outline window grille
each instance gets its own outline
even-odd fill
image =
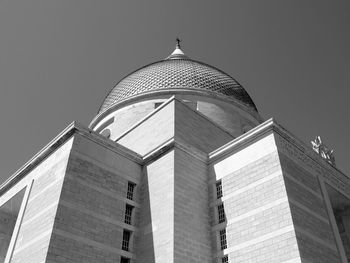
[[[154,104],[154,109],[158,108],[159,106],[163,104],[163,102],[157,102],[155,103]]]
[[[225,205],[222,204],[218,205],[217,210],[218,208],[218,217],[219,223],[225,222],[225,213],[224,206]]]
[[[217,199],[221,198],[223,196],[222,191],[222,181],[220,180],[216,182],[216,189],[217,195]]]
[[[222,229],[221,231],[220,229],[220,242],[221,250],[223,250],[227,248],[226,232],[226,229]]]
[[[228,259],[228,255],[225,255],[222,259],[222,263],[228,263],[229,262]]]
[[[120,263],[130,263],[130,259],[129,258],[121,257]]]
[[[123,233],[122,248],[122,250],[129,251],[129,245],[131,234],[131,232],[127,230],[124,230]]]
[[[135,184],[131,182],[128,182],[127,197],[128,199],[133,200],[133,199]]]
[[[126,204],[125,213],[125,218],[124,222],[127,224],[130,224],[131,225],[132,220],[132,216],[133,206]]]
[[[122,257],[120,259],[120,263],[130,263],[130,258],[126,258]]]

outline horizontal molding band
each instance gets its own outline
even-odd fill
[[[127,229],[136,233],[137,229],[135,226],[127,224],[121,221],[116,220],[107,216],[102,215],[94,212],[91,210],[85,208],[68,202],[64,200],[62,200],[59,205],[61,205],[67,208],[75,210],[85,214],[93,217],[97,219],[114,225],[119,226],[124,229]],[[135,218],[136,217],[132,218],[135,219]]]
[[[117,248],[116,247],[112,247],[99,242],[75,235],[65,231],[57,229],[53,229],[53,233],[63,237],[66,238],[71,239],[77,242],[86,244],[86,245],[90,246],[95,247],[102,250],[107,251],[111,253],[124,256],[133,259],[135,259],[135,255],[130,252],[125,251]],[[122,244],[120,242],[120,248]]]
[[[287,197],[284,197],[279,199],[265,205],[255,209],[251,210],[250,211],[235,217],[231,219],[227,220],[227,222],[216,225],[212,227],[212,231],[216,231],[223,228],[222,226],[224,225],[226,227],[241,220],[243,220],[250,217],[269,209],[279,205],[288,201]]]
[[[211,207],[219,204],[231,198],[243,193],[256,187],[273,179],[280,176],[282,177],[282,173],[281,171],[275,171],[275,172],[258,180],[247,185],[246,186],[236,190],[233,192],[229,194],[225,195],[219,199],[217,199],[214,201],[210,203],[210,205]],[[282,178],[280,179],[283,180]]]
[[[124,202],[132,205],[138,208],[140,207],[140,204],[134,201],[121,196],[116,194],[116,193],[102,188],[88,183],[85,181],[81,179],[75,178],[68,178],[67,176],[67,180],[75,181],[76,182],[83,186],[85,186],[96,191],[100,193],[116,200]]]
[[[231,247],[224,250],[224,254],[228,254],[238,250],[243,249],[250,246],[260,243],[267,240],[284,234],[292,231],[294,236],[294,226],[292,225],[290,225],[275,231],[269,233],[250,240],[242,243],[238,245],[234,246]]]
[[[321,245],[322,245],[332,250],[337,253],[338,253],[338,251],[335,245],[333,245],[317,237],[311,233],[310,233],[304,229],[298,226],[295,226],[295,231],[304,235]],[[334,242],[335,244],[335,240],[334,238]]]

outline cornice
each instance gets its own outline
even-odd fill
[[[176,148],[188,154],[205,163],[209,162],[208,161],[208,155],[204,152],[194,147],[190,146],[183,142],[178,139],[172,138],[160,145],[159,146],[143,156],[143,165],[146,165],[156,160],[168,152]]]
[[[76,122],[72,122],[60,133],[44,147],[38,152],[26,163],[12,175],[0,185],[0,196],[6,192],[10,188],[19,181],[50,155],[52,153],[71,138],[74,134],[78,134],[98,144],[103,146],[108,149],[121,155],[141,165],[143,161],[141,156],[126,148],[121,145],[115,143],[109,139],[105,138],[91,130]]]
[[[263,123],[214,151],[209,154],[209,163],[213,163],[232,154],[257,141],[268,134],[274,134],[280,136],[281,139],[275,136],[276,149],[280,152],[286,153],[298,161],[303,163],[309,170],[316,171],[328,182],[348,196],[350,199],[350,177],[346,175],[336,167],[331,165],[311,148],[311,146],[306,144],[291,133],[272,118]]]

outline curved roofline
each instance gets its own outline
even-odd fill
[[[135,73],[145,68],[153,65],[159,63],[169,60],[170,59],[165,59],[150,63],[142,67],[137,69],[126,75],[117,82],[110,90],[105,97],[98,111],[98,115],[103,112],[110,108],[109,106],[106,110],[101,111],[101,109],[104,104],[104,102],[113,91],[117,85],[123,81],[125,79]],[[252,108],[257,112],[258,112],[257,108],[254,102],[249,94],[237,80],[225,72],[216,67],[200,61],[195,60],[188,58],[183,58],[175,60],[188,60],[216,70],[232,79],[236,82],[238,86],[242,87],[249,97],[250,100],[253,107]],[[110,105],[110,106],[114,105],[116,102]],[[138,93],[134,95],[141,94],[142,93]],[[161,90],[167,90],[165,89],[158,89]],[[229,97],[231,96],[227,96],[225,97]],[[191,88],[191,89],[195,90],[192,88]],[[121,102],[125,100],[120,101]]]
[[[89,124],[89,128],[93,129],[96,124],[102,119],[114,111],[120,108],[124,107],[133,102],[140,99],[141,100],[149,98],[153,96],[165,95],[180,94],[184,94],[201,96],[206,97],[213,99],[218,99],[222,101],[233,105],[246,112],[250,115],[260,123],[264,121],[258,112],[254,110],[239,100],[232,97],[227,96],[223,94],[212,91],[200,89],[187,89],[183,87],[179,87],[177,88],[173,88],[153,90],[147,91],[140,93],[135,94],[121,101],[117,101],[112,104],[105,110],[97,114]]]

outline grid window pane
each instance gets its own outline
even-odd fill
[[[225,205],[222,204],[218,205],[217,210],[218,208],[218,215],[219,223],[225,222],[225,215],[224,206]]]
[[[129,245],[131,233],[130,231],[124,230],[123,233],[122,248],[122,250],[129,251]]]
[[[221,250],[223,250],[227,248],[226,232],[226,229],[222,229],[221,231],[220,229],[220,242]]]
[[[128,199],[133,200],[133,196],[134,192],[135,184],[131,182],[128,182],[127,197]]]
[[[217,199],[221,198],[223,196],[222,191],[222,181],[220,180],[216,182],[216,189],[217,195]]]
[[[228,259],[228,255],[225,255],[222,259],[222,263],[228,263],[229,262]]]
[[[130,224],[131,225],[132,220],[132,216],[133,206],[126,204],[125,213],[125,218],[124,222],[127,224]]]
[[[129,258],[121,257],[120,263],[130,263],[130,259]]]

